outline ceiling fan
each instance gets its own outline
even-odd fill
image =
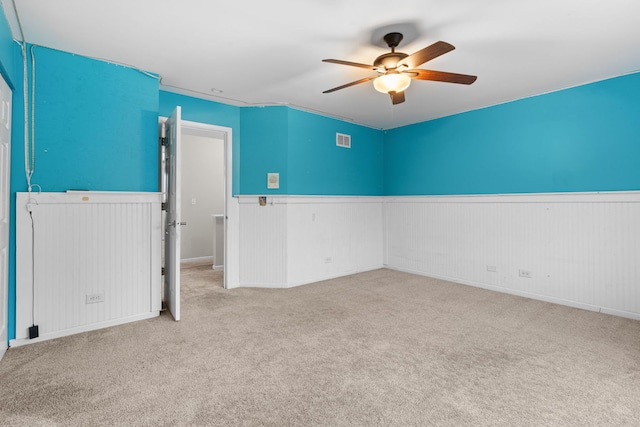
[[[373,80],[374,88],[380,92],[389,94],[393,105],[405,102],[404,92],[409,86],[412,79],[421,80],[428,80],[469,85],[476,81],[477,76],[430,70],[418,69],[415,68],[456,48],[452,45],[441,40],[410,55],[394,51],[403,38],[403,34],[396,32],[385,34],[384,39],[392,52],[378,56],[371,65],[334,59],[325,59],[321,61],[345,65],[376,71],[380,75],[368,77],[327,90],[322,93],[329,93],[355,85]]]

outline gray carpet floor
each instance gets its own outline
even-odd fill
[[[221,273],[204,266],[193,266],[183,271],[182,321],[175,323],[167,312],[157,318],[11,349],[0,364],[0,426],[78,425],[356,426],[640,426],[640,322],[488,291],[390,270],[379,270],[290,289],[221,289]]]

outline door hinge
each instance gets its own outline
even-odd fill
[[[164,202],[162,203],[161,204],[161,210],[166,211],[167,209],[166,203]]]
[[[166,137],[161,137],[160,140],[161,146],[165,146],[167,145],[166,142]]]
[[[163,266],[161,269],[161,275],[165,275],[165,269]]]

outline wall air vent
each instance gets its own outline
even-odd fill
[[[347,148],[351,148],[351,136],[346,134],[336,133],[336,144],[337,146]]]

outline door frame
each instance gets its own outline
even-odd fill
[[[163,258],[164,288],[163,299],[167,308],[173,317],[175,321],[180,321],[181,294],[180,290],[181,280],[181,237],[183,224],[181,214],[182,172],[182,149],[181,144],[182,134],[181,107],[177,106],[169,117],[161,126],[161,145],[164,150],[161,163],[162,175],[161,186],[165,208],[163,213],[164,237],[164,254]]]
[[[2,131],[6,137],[6,141],[0,143],[0,150],[5,150],[1,157],[3,162],[0,172],[2,176],[0,180],[0,208],[2,211],[0,214],[0,226],[4,229],[0,235],[0,261],[3,265],[0,265],[0,305],[0,361],[8,348],[8,313],[9,309],[8,292],[9,280],[8,282],[9,270],[9,237],[11,226],[10,172],[11,162],[11,134],[12,102],[12,90],[2,75],[0,77],[0,125],[4,128]]]
[[[233,187],[232,183],[233,175],[233,145],[232,128],[192,121],[182,120],[181,125],[182,133],[191,135],[208,137],[222,140],[224,145],[224,261],[224,288],[229,289],[234,288],[239,286],[239,207],[238,198],[233,195]],[[168,118],[160,115],[159,120],[160,126]]]

